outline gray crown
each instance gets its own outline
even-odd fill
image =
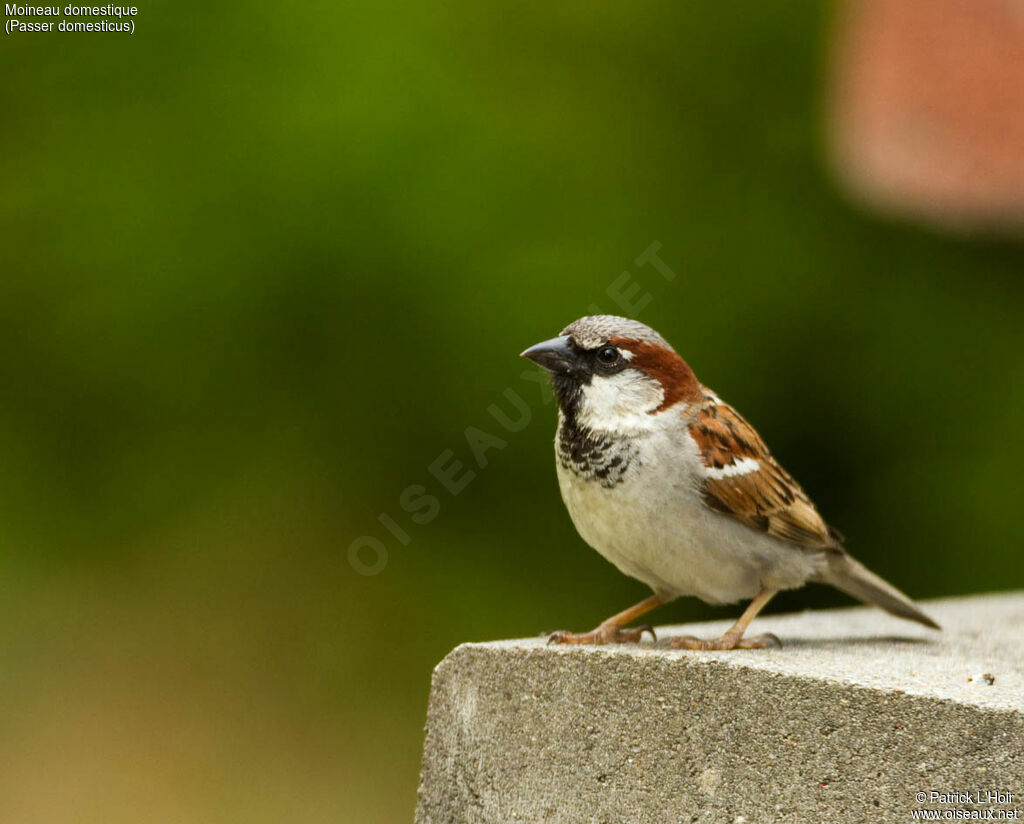
[[[661,335],[646,325],[634,320],[622,317],[609,315],[595,315],[581,318],[564,328],[560,334],[569,335],[578,346],[584,349],[593,349],[615,337],[630,338],[671,348]]]

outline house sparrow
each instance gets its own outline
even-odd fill
[[[695,596],[713,605],[753,599],[733,627],[718,639],[707,641],[688,636],[670,639],[673,648],[721,650],[780,646],[773,634],[743,638],[748,625],[778,590],[802,587],[808,581],[826,583],[893,614],[938,629],[938,625],[901,592],[846,553],[840,533],[826,524],[805,492],[775,460],[755,430],[736,411],[698,381],[691,368],[656,331],[636,321],[614,316],[589,316],[568,325],[557,338],[537,344],[521,354],[551,372],[559,409],[556,441],[556,469],[563,500],[581,537],[625,574],[645,582],[655,594],[584,633],[556,632],[550,639],[554,643],[591,644],[639,641],[647,627],[625,628],[632,620],[681,595]]]

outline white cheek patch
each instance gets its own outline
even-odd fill
[[[707,477],[716,480],[748,474],[759,470],[760,466],[759,461],[750,457],[744,457],[726,466],[720,468],[712,467],[706,468],[705,472]]]
[[[664,394],[659,384],[648,377],[632,369],[627,369],[610,376],[594,375],[589,384],[582,387],[582,401],[579,413],[579,420],[583,425],[596,430],[618,432],[627,432],[652,428],[654,417],[650,413],[662,403]]]

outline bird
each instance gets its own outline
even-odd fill
[[[561,497],[581,538],[622,572],[652,588],[653,595],[607,619],[589,633],[555,632],[548,641],[557,644],[638,643],[651,626],[626,626],[652,610],[681,596],[694,596],[711,605],[750,601],[735,625],[712,641],[683,635],[668,639],[669,647],[699,650],[761,649],[782,646],[775,634],[744,636],[749,625],[776,593],[815,582],[829,585],[892,614],[939,630],[939,626],[903,593],[847,553],[841,533],[827,524],[806,492],[771,454],[759,434],[736,410],[698,380],[693,370],[659,333],[639,321],[611,315],[591,315],[572,322],[556,337],[530,347],[520,354],[550,372],[558,410],[555,444],[557,475]]]

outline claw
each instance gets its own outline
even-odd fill
[[[657,641],[657,637],[654,628],[650,624],[645,624],[640,626],[636,628],[639,633],[641,638],[644,632],[648,632],[651,636],[653,641],[656,643]]]
[[[747,649],[781,649],[783,645],[780,639],[774,633],[766,633],[755,637],[741,641],[739,647]]]

